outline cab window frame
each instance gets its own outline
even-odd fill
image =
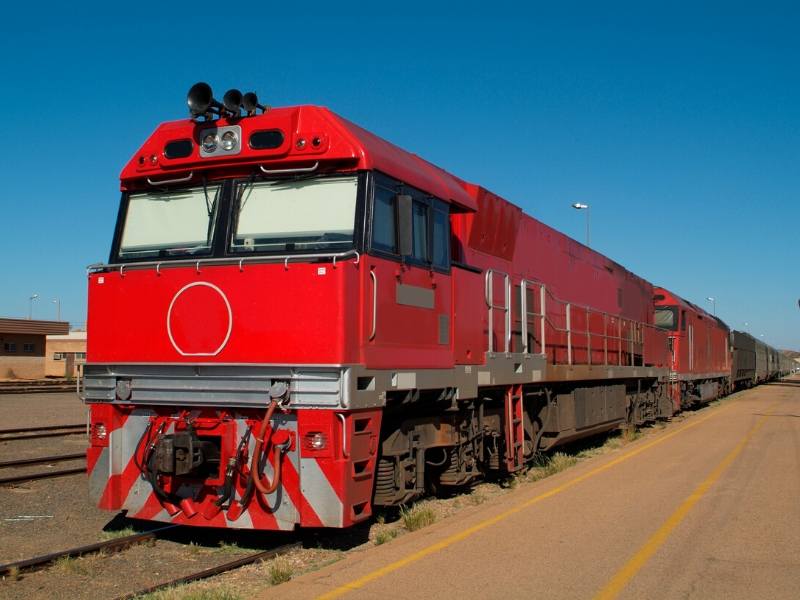
[[[450,274],[453,263],[450,248],[452,233],[452,228],[450,220],[450,205],[446,201],[377,171],[374,171],[371,178],[367,232],[365,243],[369,254],[404,264],[442,273]],[[404,256],[399,255],[399,223],[398,204],[396,200],[392,200],[392,215],[395,240],[392,250],[387,249],[385,245],[375,245],[375,203],[378,190],[396,195],[407,195],[412,197],[412,229],[416,220],[415,216],[419,207],[423,207],[425,212],[425,238],[424,257],[416,256],[415,248],[416,244],[412,244],[412,254]],[[444,261],[437,261],[435,254],[436,250],[435,223],[437,215],[444,215],[445,232],[442,246]],[[412,231],[412,240],[417,241],[416,231]]]

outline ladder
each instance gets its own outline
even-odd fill
[[[514,472],[522,468],[524,464],[524,425],[522,384],[508,385],[505,394],[505,407],[504,411],[505,431],[505,445],[506,451],[505,456],[506,468],[508,472]]]

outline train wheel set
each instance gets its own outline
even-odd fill
[[[467,182],[374,135],[323,107],[305,106],[266,109],[253,95],[230,90],[220,104],[207,85],[197,84],[187,97],[192,118],[160,124],[121,172],[121,202],[109,262],[89,267],[88,348],[81,393],[91,410],[90,444],[87,454],[90,494],[101,509],[127,511],[128,517],[197,526],[274,530],[314,527],[346,528],[370,518],[375,506],[397,506],[424,495],[457,489],[491,475],[519,472],[539,452],[624,425],[640,425],[793,371],[791,360],[663,287],[658,287],[602,255],[551,228],[481,186]]]

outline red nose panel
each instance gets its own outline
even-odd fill
[[[180,289],[173,298],[167,314],[167,332],[173,346],[178,353],[185,356],[214,356],[221,352],[229,340],[232,328],[232,311],[227,297],[219,287],[207,282],[194,282]]]

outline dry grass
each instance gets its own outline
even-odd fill
[[[242,600],[243,596],[238,594],[226,587],[219,586],[211,588],[191,589],[186,586],[174,587],[144,595],[139,597],[139,600]]]
[[[246,548],[243,548],[235,542],[220,542],[217,548],[214,549],[215,552],[222,554],[236,554],[240,553],[249,552],[250,550]]]
[[[269,565],[269,582],[274,586],[289,581],[292,577],[294,573],[294,566],[284,557],[278,557]]]
[[[401,507],[401,519],[406,530],[413,531],[426,527],[432,524],[436,521],[436,515],[432,507],[420,504],[416,504],[410,508]]]
[[[621,438],[627,443],[633,442],[640,438],[642,434],[640,430],[634,426],[623,428]]]
[[[578,456],[568,454],[561,452],[557,452],[550,456],[540,456],[535,459],[533,464],[527,472],[519,476],[522,481],[533,482],[549,477],[567,469],[575,465],[579,460]]]
[[[11,567],[8,571],[3,577],[3,579],[7,579],[11,581],[17,581],[21,579],[21,576],[19,567]]]
[[[140,533],[131,527],[127,527],[122,529],[105,531],[101,532],[101,539],[106,540],[116,539],[133,535]]]
[[[399,533],[399,530],[395,528],[384,528],[376,532],[374,540],[374,545],[381,545],[397,537]]]
[[[95,560],[100,555],[94,555],[85,557],[64,557],[60,558],[54,562],[54,568],[66,574],[85,576],[90,576],[94,574],[95,570]]]

